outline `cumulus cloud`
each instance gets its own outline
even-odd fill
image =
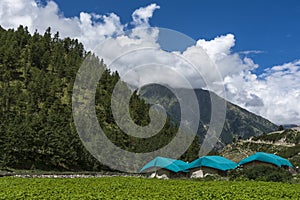
[[[228,34],[226,35],[220,36],[215,38],[215,39],[208,41],[201,39],[197,41],[197,44],[205,50],[209,56],[218,67],[219,70],[222,76],[225,77],[228,75],[239,73],[242,71],[252,70],[258,67],[258,65],[254,63],[251,59],[246,57],[242,59],[241,58],[238,53],[234,53],[230,51],[235,45],[235,38],[233,34]]]
[[[227,97],[230,101],[243,107],[253,112],[263,116],[278,124],[287,124],[292,123],[299,124],[300,118],[300,109],[299,105],[300,95],[300,68],[299,61],[296,61],[266,69],[264,74],[256,75],[249,71],[244,71],[238,74],[229,75],[224,78],[224,82],[227,93],[226,92]]]
[[[232,48],[235,44],[235,39],[233,34],[228,34],[226,35],[220,36],[213,39],[214,40],[207,41],[203,39],[201,39],[197,41],[197,45],[202,47],[213,60],[216,61],[222,59],[230,54],[231,47]]]
[[[258,67],[259,67],[253,60],[247,57],[247,54],[254,53],[262,53],[262,51],[245,51],[243,58],[237,53],[230,51],[235,44],[235,40],[233,34],[226,34],[228,35],[217,37],[210,41],[200,40],[196,43],[202,46],[216,65],[222,75],[226,92],[226,98],[230,101],[272,121],[279,124],[288,124],[290,123],[299,124],[300,120],[300,107],[298,102],[300,101],[300,60],[280,65],[265,69],[264,74],[257,75],[252,71]]]
[[[0,0],[0,25],[4,28],[16,28],[21,24],[27,27],[32,34],[35,30],[42,33],[50,26],[53,32],[59,31],[61,37],[70,37],[79,39],[89,51],[99,44],[104,48],[98,48],[96,53],[101,56],[112,70],[118,70],[124,80],[138,86],[152,82],[168,84],[177,87],[186,87],[188,82],[195,88],[203,87],[212,90],[236,104],[265,117],[278,124],[293,123],[300,124],[300,60],[298,60],[266,69],[263,74],[257,75],[253,72],[258,66],[252,59],[247,57],[248,54],[264,53],[263,51],[253,50],[241,52],[233,52],[232,49],[235,45],[236,41],[234,34],[227,34],[219,36],[211,40],[200,39],[183,51],[171,52],[162,51],[159,41],[159,28],[146,29],[151,27],[149,21],[153,15],[154,11],[160,8],[157,4],[151,4],[133,11],[131,24],[135,27],[130,32],[126,32],[127,24],[122,24],[118,15],[113,13],[103,15],[99,14],[81,12],[79,16],[68,18],[63,15],[54,1],[49,1],[44,5],[39,5],[35,0]],[[224,84],[226,95],[220,89]]]
[[[132,23],[137,26],[149,26],[149,19],[152,18],[153,14],[153,13],[156,9],[160,9],[160,5],[159,7],[158,5],[154,3],[144,7],[142,7],[134,11],[132,15],[133,21]]]
[[[83,42],[86,48],[90,50],[94,48],[98,43],[108,36],[120,34],[123,32],[124,27],[121,23],[119,17],[113,13],[106,15],[100,15],[81,12],[79,17],[68,18],[63,16],[60,11],[57,4],[53,1],[48,1],[45,6],[39,5],[35,0],[2,0],[0,3],[0,25],[4,28],[16,28],[21,24],[28,27],[29,31],[32,33],[36,30],[42,34],[48,27],[51,27],[53,33],[59,31],[61,37],[69,37],[76,38]]]

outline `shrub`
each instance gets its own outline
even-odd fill
[[[277,168],[266,166],[253,166],[251,167],[243,168],[239,168],[229,173],[230,180],[237,180],[247,178],[245,179],[254,180],[264,181],[279,182],[287,182],[291,180],[293,175],[289,172],[281,168]]]

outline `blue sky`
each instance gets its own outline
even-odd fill
[[[261,66],[255,71],[259,73],[265,68],[295,60],[300,57],[300,27],[299,23],[300,15],[300,1],[296,0],[253,0],[249,1],[231,0],[224,1],[216,0],[171,1],[159,0],[154,1],[142,0],[135,1],[131,0],[126,2],[118,0],[88,0],[82,1],[60,0],[56,0],[56,2],[65,16],[69,17],[78,16],[80,12],[84,11],[90,13],[95,13],[104,14],[113,12],[120,16],[122,24],[131,22],[131,15],[134,10],[140,7],[145,6],[151,3],[157,3],[161,8],[155,12],[153,17],[150,22],[151,25],[161,27],[173,29],[186,34],[196,40],[200,38],[208,39],[212,39],[220,35],[231,33],[235,35],[236,39],[236,44],[233,50],[238,51],[258,50],[262,53],[249,55]]]
[[[155,30],[152,34],[137,30],[142,27],[160,27],[175,30],[187,35],[195,40],[194,44],[180,54],[198,65],[198,69],[202,74],[204,78],[210,79],[214,85],[222,85],[225,89],[225,94],[214,88],[210,89],[232,102],[248,110],[264,117],[278,124],[300,123],[300,0],[294,0],[202,0],[195,1],[139,0],[130,0],[126,1],[114,0],[87,0],[83,1],[59,0],[0,0],[0,25],[4,28],[16,28],[20,25],[27,26],[31,34],[36,30],[42,34],[50,26],[53,32],[59,31],[62,38],[67,37],[76,38],[85,45],[88,50],[92,50],[95,46],[105,41],[105,47],[101,55],[106,63],[120,55],[135,49],[149,46],[162,48],[159,39],[155,41]],[[127,80],[123,77],[130,71],[130,66],[138,66],[144,61],[151,61],[164,62],[169,60],[155,52],[151,55],[144,56],[136,54],[120,65],[110,69],[118,71],[123,79],[131,84],[142,85],[143,81],[155,77],[156,81],[180,86],[180,82],[171,75],[157,69],[149,67],[147,73],[137,72]],[[198,76],[185,65],[170,57],[169,69],[187,78],[195,88],[204,87]],[[206,65],[205,59],[200,59],[203,49],[218,71],[213,71],[210,65]],[[142,42],[125,34],[128,29],[135,30]],[[216,79],[218,73],[222,75],[221,81]]]

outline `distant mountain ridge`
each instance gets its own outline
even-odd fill
[[[274,124],[268,120],[260,116],[254,114],[238,106],[226,101],[227,108],[226,111],[226,117],[224,127],[219,140],[218,144],[216,145],[216,149],[221,149],[227,144],[232,143],[234,139],[241,138],[245,139],[253,136],[258,136],[278,129],[278,126]],[[142,87],[139,92],[139,93],[143,98],[152,103],[157,103],[161,105],[166,108],[166,110],[173,122],[178,123],[180,120],[180,106],[178,101],[174,94],[166,87],[161,85],[156,84],[153,84]],[[206,90],[200,89],[194,89],[194,91],[189,89],[184,89],[176,89],[177,91],[184,90],[186,93],[191,92],[195,92],[199,104],[200,114],[200,120],[199,127],[197,133],[200,138],[200,143],[202,142],[205,135],[209,126],[211,115],[211,100],[210,95],[214,95],[218,101],[225,101],[224,99],[218,96],[214,93]],[[194,112],[191,110],[192,114]]]
[[[284,129],[289,129],[294,128],[299,126],[295,124],[283,124],[282,127],[283,125]]]

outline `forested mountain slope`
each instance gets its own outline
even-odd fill
[[[77,71],[85,58],[92,55],[84,50],[83,45],[76,40],[70,38],[60,39],[59,32],[53,35],[50,28],[42,35],[35,33],[31,35],[25,27],[20,26],[17,30],[5,30],[0,27],[0,153],[0,168],[8,167],[26,169],[61,170],[109,170],[106,166],[101,165],[84,147],[75,129],[72,116],[72,102],[71,102],[73,86]],[[110,108],[111,96],[115,83],[120,80],[118,73],[109,71],[103,62],[99,60],[98,65],[103,68],[104,72],[97,88],[96,99],[96,109],[98,119],[108,138],[116,145],[126,150],[136,152],[147,152],[165,145],[172,139],[177,129],[168,119],[162,131],[156,137],[152,137],[147,141],[124,134],[118,127],[115,122]],[[130,113],[136,123],[143,126],[149,124],[149,105],[134,92],[130,102]],[[182,158],[190,161],[197,156],[199,146],[196,139],[192,146]]]

